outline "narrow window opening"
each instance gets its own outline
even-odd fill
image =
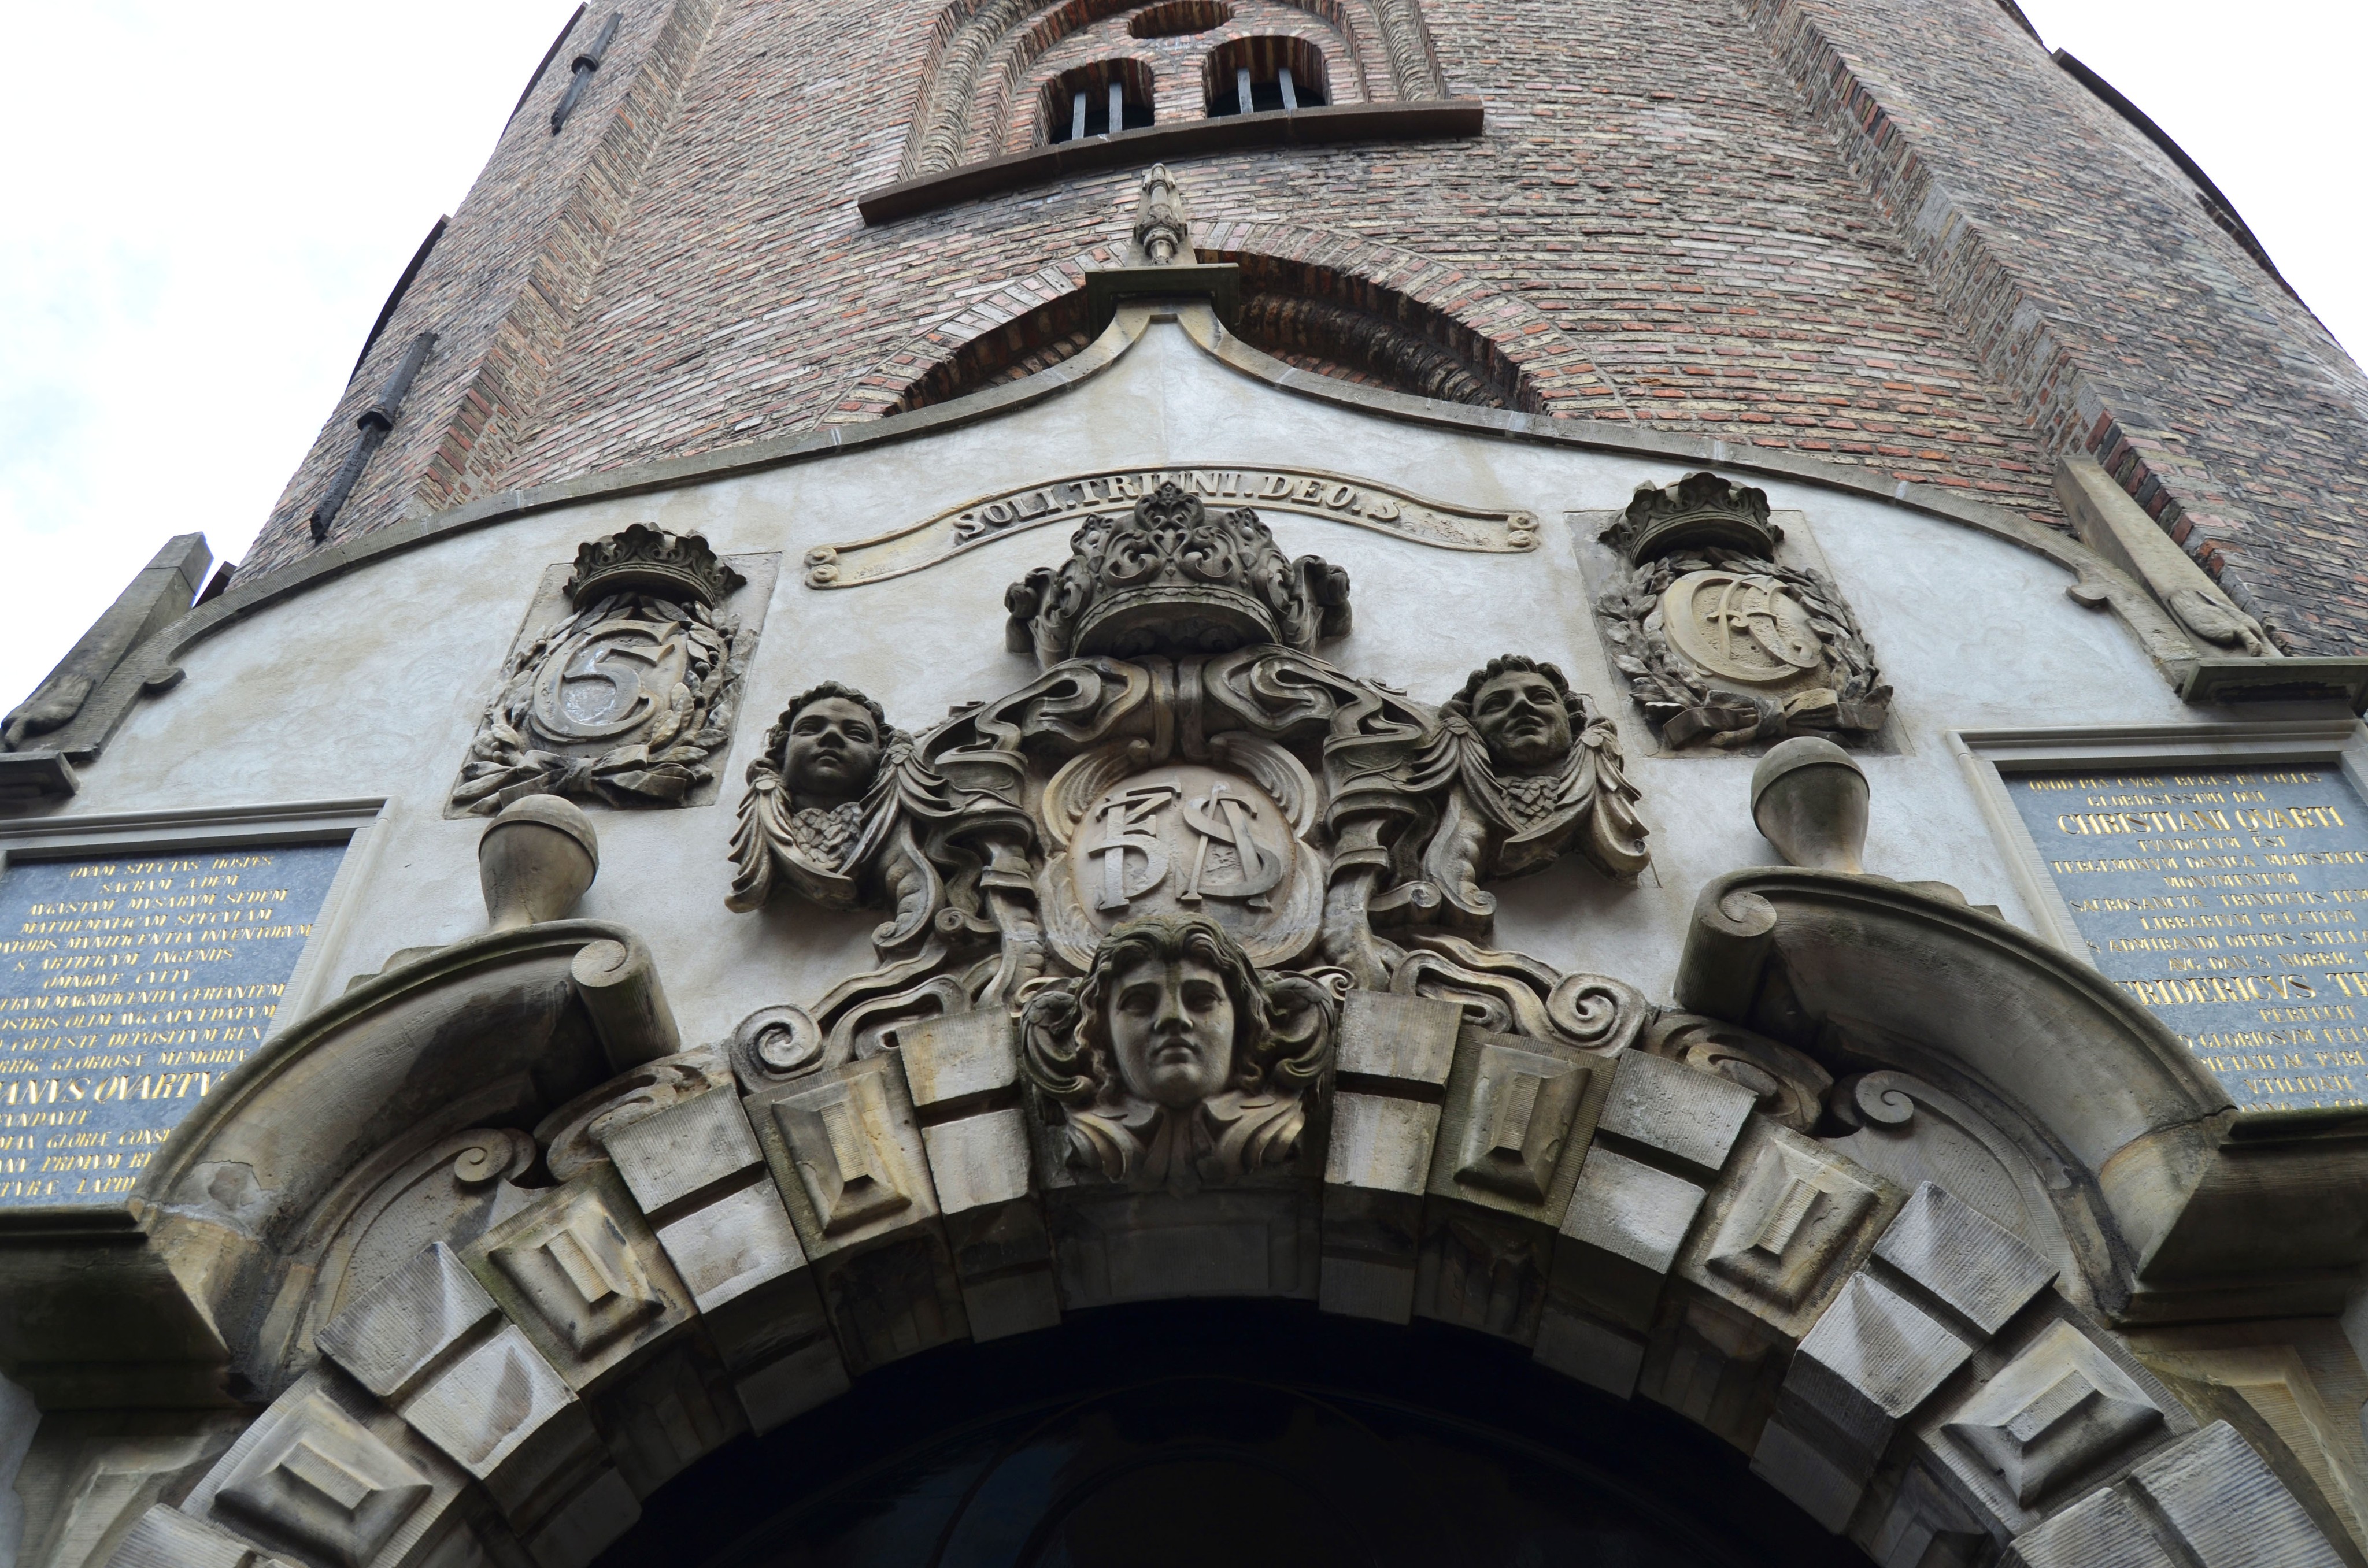
[[[1208,114],[1212,117],[1295,110],[1328,103],[1324,64],[1320,51],[1304,39],[1271,37],[1232,40],[1212,53],[1208,65]]]
[[[1068,72],[1047,85],[1044,95],[1046,141],[1056,143],[1147,127],[1154,123],[1151,75],[1139,61],[1101,62]]]

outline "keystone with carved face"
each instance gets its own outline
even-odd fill
[[[1308,1106],[1329,1062],[1334,1002],[1329,991],[1302,976],[1260,977],[1230,934],[1201,915],[1159,915],[1121,925],[1102,940],[1084,978],[1039,992],[1022,1014],[1026,1071],[1037,1089],[1059,1107],[1071,1165],[1131,1187],[1185,1189],[1229,1183],[1296,1155]]]

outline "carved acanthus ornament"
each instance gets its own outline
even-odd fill
[[[1086,517],[1064,563],[1034,569],[1007,595],[1008,644],[1044,666],[1037,680],[913,736],[892,730],[876,703],[847,687],[821,686],[791,701],[751,770],[734,846],[734,909],[753,909],[781,887],[830,907],[886,906],[896,915],[874,935],[883,962],[809,1005],[768,1007],[742,1024],[733,1059],[745,1082],[772,1084],[888,1051],[899,1028],[991,1007],[1024,1006],[1029,1073],[1055,1107],[1081,1167],[1123,1184],[1167,1187],[1240,1179],[1295,1149],[1338,997],[1353,987],[1452,1002],[1476,1027],[1609,1056],[1631,1043],[1652,1010],[1633,987],[1486,947],[1495,901],[1482,885],[1577,854],[1611,877],[1634,876],[1649,859],[1613,726],[1551,665],[1510,653],[1489,662],[1439,708],[1333,666],[1313,651],[1350,624],[1348,574],[1316,557],[1286,558],[1253,510],[1218,509],[1167,483],[1119,515]],[[1112,1000],[1120,969],[1181,943],[1222,978],[1245,1032],[1223,1054],[1231,1068],[1172,1103],[1125,1073]]]
[[[581,545],[566,591],[574,608],[513,656],[471,747],[450,804],[466,812],[490,815],[528,794],[549,793],[620,807],[680,804],[696,787],[714,778],[710,759],[728,743],[750,639],[737,617],[718,608],[744,580],[698,536],[675,536],[637,523],[620,533]]]
[[[1597,608],[1634,695],[1667,744],[1679,748],[1705,740],[1720,748],[1758,744],[1805,733],[1868,736],[1882,729],[1891,696],[1855,619],[1835,586],[1820,572],[1777,558],[1781,532],[1770,519],[1765,493],[1698,472],[1668,487],[1640,486],[1629,507],[1603,536],[1629,562],[1625,580],[1600,597]]]

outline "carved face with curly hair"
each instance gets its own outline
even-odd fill
[[[1080,994],[1077,1034],[1098,1076],[1114,1071],[1131,1095],[1171,1109],[1183,1108],[1222,1092],[1240,1078],[1252,1089],[1264,1076],[1253,1050],[1267,1035],[1268,1007],[1263,990],[1243,951],[1220,926],[1201,916],[1160,915],[1123,925],[1100,945]]]
[[[882,706],[860,691],[836,682],[825,682],[792,699],[768,738],[768,752],[777,756],[783,783],[798,806],[829,806],[859,798],[871,786],[891,733]]]
[[[1488,750],[1491,761],[1501,773],[1519,774],[1547,772],[1558,767],[1572,749],[1575,723],[1585,723],[1584,706],[1555,665],[1510,654],[1493,659],[1471,675],[1461,692],[1447,706],[1466,715]]]

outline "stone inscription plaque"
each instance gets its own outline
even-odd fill
[[[344,853],[342,843],[218,849],[15,863],[0,875],[0,1206],[119,1201],[171,1129],[260,1045]]]
[[[2066,900],[2095,964],[2179,1037],[2245,1109],[2368,1105],[2368,811],[2332,763],[2271,767],[2007,775],[2009,791]]]

